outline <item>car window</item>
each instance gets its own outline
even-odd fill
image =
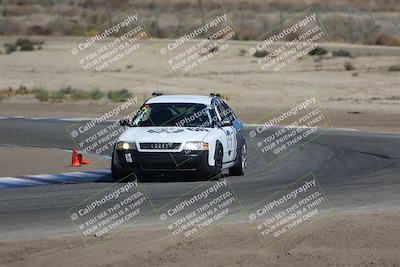
[[[232,121],[236,119],[236,117],[232,110],[225,101],[222,101],[222,105],[225,109],[225,113],[226,119],[229,119],[227,120]]]
[[[221,101],[221,100],[217,99],[219,100],[215,102],[214,105],[216,107],[217,111],[221,118],[221,120],[226,120],[227,118],[227,113],[228,113],[226,109],[226,107],[224,107]]]
[[[220,115],[222,120],[227,120],[232,121],[236,119],[236,118],[233,112],[227,104],[222,100],[218,100],[215,105],[219,114]]]
[[[141,114],[134,118],[132,125],[141,127],[152,126],[163,126],[168,127],[172,126],[179,127],[213,127],[210,119],[211,117],[209,113],[210,112],[206,105],[202,104],[188,103],[156,103],[154,104],[146,104],[142,107]]]
[[[221,105],[217,105],[217,109],[219,114],[220,114],[222,120],[225,120],[226,118],[226,109]]]

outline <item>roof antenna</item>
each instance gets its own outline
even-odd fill
[[[221,96],[221,95],[217,93],[218,94],[212,93],[210,93],[211,98],[212,97],[215,97],[220,98]]]
[[[154,97],[163,95],[163,93],[159,92],[153,92],[152,95]]]

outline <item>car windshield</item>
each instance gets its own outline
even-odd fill
[[[153,104],[147,104],[143,105],[139,114],[133,119],[132,126],[136,127],[157,126],[163,126],[168,127],[172,126],[179,127],[211,127],[211,119],[210,110],[205,104],[185,103],[155,103]]]

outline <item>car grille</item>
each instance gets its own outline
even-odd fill
[[[180,148],[181,143],[161,143],[157,142],[159,143],[141,143],[139,144],[141,149],[158,150],[175,150]]]

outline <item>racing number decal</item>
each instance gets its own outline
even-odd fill
[[[231,153],[233,149],[233,145],[232,134],[230,130],[228,128],[225,132],[225,133],[227,137],[227,141],[228,155],[230,156]]]
[[[236,156],[237,149],[236,151],[237,143],[237,132],[235,128],[233,126],[232,129],[232,133],[230,137],[231,143],[231,149],[233,152],[232,156],[232,160],[235,160],[237,155]]]
[[[233,147],[232,142],[232,138],[228,138],[228,152],[229,150],[228,154],[230,155],[231,152]]]
[[[226,136],[227,140],[227,146],[228,158],[229,156],[228,161],[230,161],[234,160],[235,156],[235,153],[231,153],[235,151],[236,143],[236,133],[235,135],[236,130],[232,127],[224,127],[223,130]]]

